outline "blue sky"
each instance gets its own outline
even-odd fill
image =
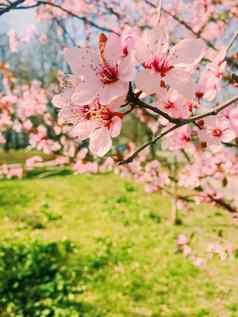
[[[1,17],[1,28],[0,32],[11,29],[14,29],[17,33],[22,34],[28,25],[37,23],[34,16],[34,9],[30,9],[32,10],[18,10],[10,12]]]

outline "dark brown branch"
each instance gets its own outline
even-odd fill
[[[219,206],[233,214],[237,214],[237,209],[225,201],[224,199],[220,198],[219,199],[212,196],[213,195],[208,195],[208,196],[211,200],[213,202],[218,206]]]
[[[112,29],[98,25],[98,24],[91,20],[90,20],[84,16],[80,16],[74,13],[74,12],[63,7],[61,5],[46,1],[42,1],[40,0],[35,3],[37,4],[26,6],[22,6],[26,0],[18,0],[8,5],[3,9],[0,9],[0,16],[12,10],[25,10],[29,9],[36,8],[43,5],[53,7],[58,9],[70,16],[75,18],[101,31],[109,33],[113,33],[118,35],[118,33]]]
[[[25,0],[17,0],[4,6],[3,9],[0,9],[0,16],[11,11],[12,10],[13,10],[17,9],[19,5],[25,2]]]
[[[112,29],[105,27],[99,25],[92,21],[88,19],[84,16],[80,16],[65,8],[57,4],[49,2],[39,0],[37,3],[39,6],[42,5],[50,6],[56,8],[60,9],[62,11],[70,16],[74,17],[93,27],[98,29],[104,32],[113,33],[118,35],[118,33]]]
[[[150,141],[146,143],[140,147],[130,156],[126,159],[120,162],[119,161],[119,165],[127,164],[132,162],[137,156],[138,154],[146,148],[154,144],[155,144],[162,138],[166,135],[175,130],[185,124],[177,124],[169,128],[163,132],[158,136]]]
[[[129,93],[127,99],[129,103],[139,107],[142,108],[150,110],[165,118],[170,122],[175,124],[183,122],[185,120],[181,119],[172,117],[167,113],[156,107],[150,105],[145,102],[136,96],[130,88]]]
[[[192,122],[200,120],[208,116],[215,116],[220,112],[222,111],[229,106],[235,102],[238,101],[238,95],[237,95],[233,97],[219,105],[213,108],[202,114],[196,115],[184,120],[186,125],[186,123],[191,123],[193,123]]]
[[[238,101],[238,95],[231,98],[225,102],[217,106],[202,114],[196,115],[189,118],[181,121],[171,127],[170,127],[163,132],[158,136],[140,147],[130,156],[126,159],[122,161],[119,163],[120,165],[130,163],[136,158],[138,154],[146,148],[154,144],[155,144],[162,138],[171,132],[187,124],[192,123],[209,116],[214,116],[235,102]]]

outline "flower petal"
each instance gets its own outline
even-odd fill
[[[113,34],[108,37],[105,48],[105,56],[106,62],[110,64],[110,65],[114,65],[118,63],[118,61],[122,55],[121,37],[120,39],[120,37],[114,34]]]
[[[117,97],[126,96],[128,92],[128,90],[129,84],[118,81],[117,82],[107,85],[103,85],[99,91],[99,100],[101,104],[106,105],[110,103],[113,99]]]
[[[135,73],[134,69],[133,56],[129,54],[127,57],[122,58],[121,63],[120,63],[118,68],[119,74],[119,78],[121,81],[128,82],[133,80],[134,78]]]
[[[72,72],[77,73],[81,74],[79,75],[84,75],[91,70],[95,70],[97,63],[97,58],[96,51],[92,48],[87,47],[83,48],[65,48],[64,51],[65,61],[70,65]]]
[[[83,121],[79,123],[71,130],[71,132],[72,136],[76,137],[80,140],[84,140],[88,138],[92,133],[95,129],[96,127],[96,123],[92,121]]]
[[[80,105],[86,105],[90,103],[97,97],[98,91],[100,89],[101,85],[101,83],[96,76],[90,78],[86,81],[82,81],[79,83],[78,84],[73,93],[71,97],[71,99],[72,103]]]
[[[192,99],[194,95],[196,87],[191,78],[191,74],[183,69],[175,68],[170,71],[166,77],[166,82],[171,88],[176,90],[185,97],[189,99]]]
[[[112,146],[112,142],[111,137],[107,128],[103,127],[104,128],[99,128],[94,131],[90,137],[90,143],[89,148],[92,153],[96,155],[101,157],[105,155],[111,148]]]
[[[160,84],[161,78],[159,74],[156,74],[149,70],[144,70],[146,69],[142,70],[141,70],[137,73],[135,81],[136,85],[137,88],[148,94],[152,94],[157,93],[161,90],[161,88]]]
[[[169,60],[172,64],[173,65],[179,64],[188,65],[193,65],[199,62],[204,55],[205,51],[205,46],[202,40],[196,39],[185,39],[187,40],[183,40],[173,47],[169,55]]]
[[[115,137],[119,136],[121,130],[122,124],[122,120],[117,116],[116,116],[112,119],[111,123],[110,130],[111,137]]]

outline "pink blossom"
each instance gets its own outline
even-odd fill
[[[211,57],[212,62],[202,71],[200,77],[199,82],[196,88],[196,95],[199,99],[203,98],[209,101],[212,101],[220,90],[224,72],[226,67],[226,63],[225,58],[227,49],[226,47],[222,47],[219,52],[218,54],[211,54],[210,59]]]
[[[23,168],[20,164],[8,164],[10,165],[5,164],[0,167],[0,177],[8,178],[6,179],[18,178],[22,178],[24,173]]]
[[[205,261],[204,259],[199,257],[193,256],[192,259],[194,265],[200,268],[204,267],[205,265]]]
[[[201,40],[193,39],[188,39],[180,41],[179,43],[169,50],[168,37],[166,33],[163,29],[159,28],[158,30],[154,29],[154,30],[145,32],[141,40],[138,40],[136,47],[136,56],[139,62],[143,64],[143,69],[138,72],[136,78],[136,85],[138,89],[140,89],[148,94],[160,93],[161,90],[168,87],[175,89],[183,95],[189,98],[192,98],[195,88],[191,79],[191,74],[195,65],[200,61],[204,54],[204,44]]]
[[[73,169],[74,170],[76,174],[93,173],[93,174],[98,172],[98,166],[96,162],[90,162],[84,163],[80,161],[78,161],[78,162],[74,164]]]
[[[224,249],[220,244],[214,243],[215,244],[210,244],[208,247],[208,252],[209,252],[211,256],[216,255],[218,255],[219,256],[221,260],[225,260],[227,256],[227,255]]]
[[[188,245],[184,245],[183,248],[182,253],[183,251],[184,256],[187,257],[191,255],[192,254],[192,250]]]
[[[232,109],[229,114],[230,123],[232,128],[236,134],[237,137],[238,135],[238,107],[236,107]]]
[[[176,242],[178,246],[182,246],[188,244],[189,241],[186,235],[182,234],[180,234],[177,238]]]
[[[10,50],[12,53],[16,53],[18,49],[19,42],[16,32],[14,30],[10,30],[8,34],[9,38],[9,42]]]
[[[99,169],[101,173],[112,172],[114,167],[115,167],[115,163],[113,159],[111,157],[107,157],[105,161],[100,165]]]
[[[42,162],[43,160],[43,158],[39,156],[34,156],[32,157],[28,159],[27,159],[25,163],[27,168],[29,169],[33,169],[37,163]]]
[[[134,74],[133,67],[133,56],[123,44],[121,36],[111,35],[108,38],[102,33],[99,38],[99,47],[98,52],[93,48],[71,48],[65,49],[65,59],[70,65],[76,79],[76,84],[73,88],[72,97],[71,95],[72,102],[82,105],[88,104],[96,98],[103,104],[109,104],[115,97],[126,96],[128,91],[129,83],[133,78]]]
[[[80,105],[70,103],[70,96],[71,90],[65,90],[64,94],[55,96],[53,102],[57,107],[61,108],[60,113],[61,117],[67,122],[73,124],[72,135],[80,140],[83,140],[89,138],[90,143],[89,146],[91,152],[96,155],[102,156],[110,150],[112,146],[112,138],[117,137],[120,133],[122,122],[123,113],[119,111],[120,105],[124,103],[122,98],[116,99],[108,105],[102,105],[97,98],[92,104],[82,106]]]
[[[231,142],[235,137],[235,133],[230,129],[230,125],[228,120],[220,120],[219,117],[215,117],[217,118],[207,118],[204,120],[200,120],[202,121],[197,124],[200,124],[200,128],[197,130],[200,140],[210,146],[211,145],[222,145],[222,142]]]

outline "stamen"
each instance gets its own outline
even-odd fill
[[[118,66],[114,67],[107,64],[103,65],[105,66],[102,66],[100,73],[99,72],[101,81],[105,84],[110,84],[116,82],[118,79]]]
[[[144,63],[144,68],[151,69],[153,69],[155,72],[160,73],[161,77],[165,77],[170,70],[174,68],[174,66],[170,65],[168,61],[164,58],[162,58],[156,57],[152,62],[148,63]]]
[[[213,129],[212,134],[214,137],[220,137],[222,134],[222,130],[218,128],[214,128],[216,129]]]

